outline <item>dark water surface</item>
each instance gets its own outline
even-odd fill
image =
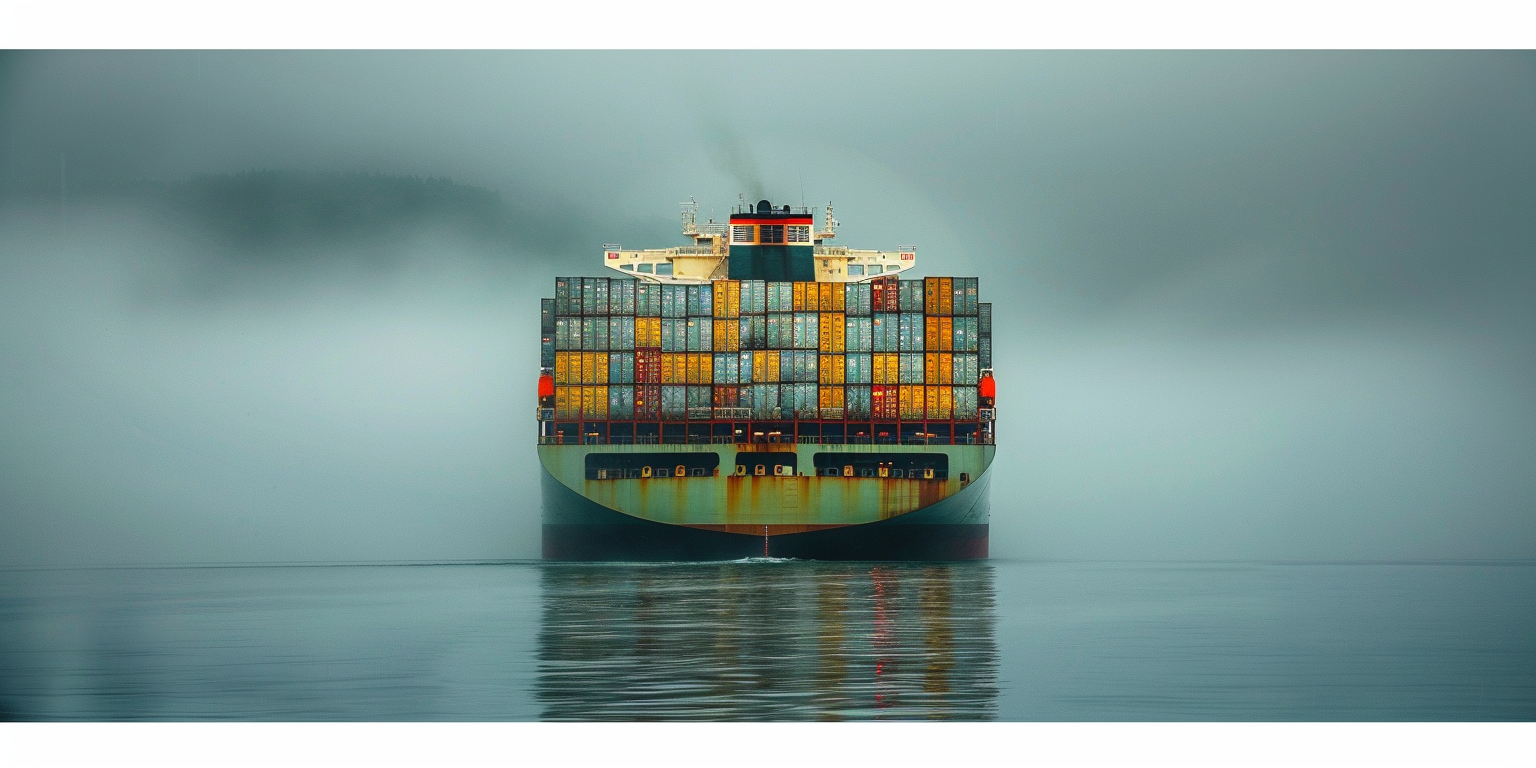
[[[1536,566],[1528,564],[1118,564],[1088,563],[850,564],[752,561],[733,563],[657,565],[494,564],[0,571],[0,719],[118,720],[899,719],[1020,720],[1536,720]]]

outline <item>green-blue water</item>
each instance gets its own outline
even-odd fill
[[[839,564],[783,561],[664,565],[495,564],[0,571],[0,718],[114,720],[890,719],[1113,720],[1530,720],[1536,717],[1536,566],[1528,564],[1109,564],[1101,563]]]

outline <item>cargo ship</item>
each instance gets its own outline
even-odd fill
[[[727,222],[699,221],[696,202],[683,204],[682,229],[692,245],[639,251],[606,244],[602,259],[611,276],[556,278],[553,298],[542,299],[537,431],[542,487],[542,550],[544,559],[586,561],[688,561],[765,557],[833,560],[968,560],[988,556],[990,467],[996,444],[996,398],[991,359],[991,304],[980,301],[977,277],[901,278],[916,265],[916,249],[861,250],[831,245],[838,225],[829,203],[819,228],[810,209],[762,202],[734,206]]]

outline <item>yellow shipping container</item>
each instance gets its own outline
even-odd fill
[[[711,283],[712,295],[712,315],[716,318],[722,318],[727,317],[726,312],[727,311],[726,302],[728,291],[725,285],[726,281],[714,281]]]
[[[562,419],[573,418],[573,393],[575,396],[576,406],[579,406],[580,387],[558,386],[555,389],[555,405],[556,417]]]
[[[920,385],[900,385],[898,390],[899,394],[899,414],[901,419],[922,419],[924,415],[924,387]]]
[[[823,385],[843,385],[845,381],[845,356],[840,354],[821,354],[818,367],[819,375],[819,383]]]
[[[939,314],[943,316],[951,316],[953,313],[953,278],[945,277],[939,279],[939,289],[938,302]]]
[[[819,407],[822,409],[835,408],[839,409],[844,408],[844,389],[841,387],[835,387],[821,386],[818,391]]]
[[[739,322],[716,322],[713,326],[713,350],[717,352],[730,352],[739,351],[740,345],[740,327]]]
[[[581,388],[581,417],[585,419],[607,419],[608,394],[608,386],[585,386]]]
[[[899,383],[899,354],[874,354],[872,358],[872,383],[879,385],[894,385]]]
[[[794,282],[792,288],[792,311],[807,311],[807,286],[811,286],[811,290],[814,291],[815,283],[798,282]]]
[[[947,316],[938,318],[939,322],[938,337],[939,345],[935,348],[945,352],[952,351],[954,334],[953,330],[954,324],[954,318]],[[935,349],[933,346],[928,349]]]
[[[941,385],[953,385],[954,357],[952,353],[939,353],[940,372],[939,379],[937,383]]]
[[[779,381],[779,364],[780,352],[772,350],[766,351],[754,351],[753,357],[752,382],[757,383],[775,383]]]
[[[557,385],[570,384],[569,369],[570,352],[556,352],[555,357],[554,382]]]
[[[933,277],[928,277],[924,279],[924,315],[935,316],[939,315],[939,278]]]
[[[927,418],[938,418],[938,412],[939,408],[938,403],[940,386],[926,386],[921,388],[924,392],[924,409]]]
[[[924,318],[924,349],[937,352],[940,348],[939,341],[939,322],[940,318],[936,316],[928,316]]]
[[[930,385],[936,385],[940,383],[938,380],[940,373],[939,353],[933,352],[924,353],[924,383]]]
[[[686,353],[661,353],[661,384],[686,384]]]
[[[713,282],[713,316],[717,318],[735,318],[740,316],[740,281],[734,281],[726,280]]]
[[[931,394],[927,418],[947,420],[952,418],[953,412],[953,387],[949,386],[927,387]]]
[[[713,355],[709,353],[688,353],[686,364],[686,384],[712,384]]]
[[[819,351],[833,353],[841,353],[845,351],[846,333],[846,318],[844,314],[839,312],[825,312],[819,314]]]
[[[818,288],[818,311],[826,312],[842,311],[841,302],[836,300],[843,298],[843,283],[821,282],[816,284]]]
[[[608,353],[582,352],[581,357],[581,375],[578,383],[585,385],[602,384],[607,383],[608,365]]]
[[[661,347],[661,317],[636,317],[635,322],[636,328],[635,347]]]

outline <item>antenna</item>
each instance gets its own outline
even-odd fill
[[[825,209],[825,221],[823,230],[816,233],[815,236],[818,239],[830,239],[835,237],[835,232],[836,228],[840,223],[833,217],[833,206],[830,200]]]
[[[698,204],[691,195],[689,201],[680,203],[682,223],[682,234],[691,236],[697,234],[697,228],[696,221],[698,210]]]

